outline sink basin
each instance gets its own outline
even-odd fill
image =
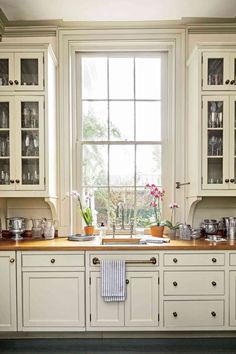
[[[140,238],[121,237],[115,237],[117,238],[106,238],[102,239],[102,245],[114,245],[112,246],[119,245],[127,246],[134,245],[139,245],[140,239]]]

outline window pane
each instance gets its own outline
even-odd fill
[[[130,224],[130,220],[134,218],[134,209],[135,201],[134,203],[135,197],[134,199],[135,192],[134,188],[129,188],[123,187],[121,188],[111,188],[109,197],[110,203],[110,222],[115,221],[116,223],[116,227],[120,229],[121,229],[124,223],[124,228],[128,228]]]
[[[110,140],[134,140],[134,106],[133,102],[125,102],[120,101],[118,102],[110,102]]]
[[[134,185],[134,146],[114,145],[116,146],[110,146],[110,185]]]
[[[134,77],[133,73],[134,73],[133,67],[134,63],[133,58],[109,58],[109,95],[110,99],[132,99],[134,96]]]
[[[141,185],[144,186],[148,183],[152,184],[153,183],[157,185],[161,185],[161,145],[138,145],[136,152],[136,167],[137,181],[137,185]]]
[[[82,120],[82,124],[83,128],[82,129],[83,133],[82,140],[108,140],[108,115],[107,102],[96,102],[84,101],[83,104]]]
[[[151,219],[154,215],[153,207],[152,209],[150,206],[150,200],[146,191],[144,188],[137,188],[136,191],[136,222],[138,227],[143,227],[147,226],[150,222],[150,217]]]
[[[107,58],[87,58],[83,57],[82,60],[82,99],[103,99],[107,98]]]
[[[83,169],[83,185],[94,185],[96,186],[107,185],[107,161],[108,147],[105,145],[84,145],[82,153]]]
[[[136,87],[136,99],[160,99],[161,95],[160,91],[161,87],[161,58],[136,58],[135,63],[136,83],[135,81]]]
[[[160,102],[136,102],[136,140],[141,141],[161,141],[161,119]]]

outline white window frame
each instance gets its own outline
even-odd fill
[[[59,193],[58,208],[59,230],[61,235],[81,230],[81,219],[78,214],[76,203],[68,197],[68,191],[75,189],[77,185],[75,166],[78,149],[76,142],[76,79],[75,75],[76,65],[76,52],[123,51],[135,51],[142,52],[163,51],[168,53],[168,100],[167,146],[166,153],[163,159],[168,165],[168,174],[165,181],[166,194],[165,201],[167,208],[164,212],[165,217],[169,216],[168,204],[174,200],[182,206],[178,211],[177,220],[183,220],[185,216],[185,188],[176,192],[175,181],[185,181],[186,171],[185,163],[186,159],[185,136],[186,131],[185,110],[185,31],[181,29],[162,29],[139,26],[133,30],[122,27],[101,29],[97,28],[83,29],[59,30],[59,59],[60,63],[59,72],[60,85],[59,90],[60,99],[59,106],[59,134],[60,138],[59,147],[60,151],[59,162],[60,167],[59,182]]]

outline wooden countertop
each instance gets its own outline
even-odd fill
[[[228,240],[224,242],[210,242],[203,239],[195,240],[191,241],[181,240],[172,240],[168,243],[153,245],[101,245],[100,242],[99,237],[96,237],[95,240],[85,242],[71,241],[68,240],[67,237],[59,237],[52,240],[47,240],[43,239],[41,240],[27,238],[19,241],[16,241],[8,239],[0,239],[0,251],[10,250],[47,251],[62,251],[66,250],[83,251],[89,250],[90,251],[97,250],[95,251],[110,250],[133,250],[137,251],[138,250],[144,251],[145,250],[205,250],[203,251],[212,250],[210,251],[219,250],[236,250],[236,240]]]

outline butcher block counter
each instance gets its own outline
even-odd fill
[[[224,242],[211,242],[207,241],[203,238],[191,241],[185,240],[172,240],[168,243],[160,244],[151,244],[147,245],[135,244],[130,245],[129,243],[120,245],[118,243],[113,245],[101,244],[101,239],[98,237],[91,241],[80,242],[76,241],[69,241],[67,237],[58,237],[52,240],[38,239],[32,239],[28,237],[20,241],[16,241],[9,239],[0,239],[0,251],[7,250],[27,250],[36,251],[40,250],[44,251],[49,250],[81,250],[85,251],[90,250],[136,250],[184,250],[236,250],[236,240],[228,240]]]

